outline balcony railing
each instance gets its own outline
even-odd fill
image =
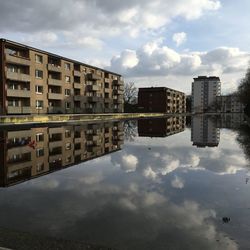
[[[94,80],[100,80],[102,77],[99,75],[93,73],[89,73],[88,76],[89,79]]]
[[[30,90],[25,90],[11,89],[7,89],[7,96],[10,97],[17,97],[30,98]]]
[[[58,79],[49,78],[48,81],[48,83],[49,85],[60,86],[62,85],[62,81]]]
[[[5,54],[6,62],[13,63],[17,64],[30,66],[31,64],[30,60],[31,59],[22,57],[14,56],[9,54]]]
[[[100,89],[100,87],[99,86],[95,84],[96,85],[87,85],[86,87],[88,92],[89,91],[99,91]]]
[[[30,75],[21,73],[11,72],[7,71],[6,74],[7,79],[13,80],[26,82],[30,82]]]
[[[48,93],[48,99],[61,100],[63,99],[63,95],[60,93]]]
[[[7,109],[7,113],[10,114],[30,114],[31,112],[31,107],[29,106],[18,106],[16,107],[12,106],[8,106]]]
[[[99,97],[95,96],[91,96],[89,97],[88,98],[88,102],[98,102],[99,101]]]
[[[74,70],[74,76],[76,76],[80,77],[81,76],[81,72],[77,70]]]
[[[48,65],[48,70],[51,71],[57,72],[61,72],[61,67],[59,65],[49,64]]]

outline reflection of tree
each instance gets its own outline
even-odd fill
[[[124,122],[124,130],[125,140],[130,141],[134,141],[134,137],[138,136],[137,135],[137,124],[136,120],[132,120]]]
[[[241,146],[248,161],[250,161],[250,127],[247,125],[242,125],[238,131],[238,133],[237,140],[240,145]]]

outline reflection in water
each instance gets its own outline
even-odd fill
[[[78,163],[92,159],[121,149],[123,142],[123,124],[120,122],[110,122],[108,123],[103,123],[76,125],[69,125],[57,127],[33,127],[28,129],[10,130],[1,130],[0,133],[1,140],[0,145],[1,162],[0,171],[0,186],[4,187],[16,184],[23,181],[62,169]]]
[[[220,130],[221,129],[217,128],[216,120],[214,117],[202,116],[193,116],[191,122],[191,142],[192,140],[194,146],[201,147],[206,147],[206,146],[210,147],[214,147],[218,146],[220,138]]]
[[[184,131],[186,121],[186,117],[182,116],[178,116],[174,117],[164,118],[150,119],[138,120],[138,133],[140,137],[164,137],[168,136]]]

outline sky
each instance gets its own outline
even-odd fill
[[[222,93],[229,93],[237,89],[239,82],[244,76],[250,60],[250,35],[249,31],[250,16],[248,12],[250,8],[250,1],[246,0],[235,1],[231,0],[143,0],[45,0],[41,1],[35,0],[0,0],[0,37],[26,44],[32,46],[86,63],[97,66],[122,74],[126,82],[134,82],[137,87],[163,86],[173,88],[190,94],[192,79],[198,75],[219,76],[222,83]]]

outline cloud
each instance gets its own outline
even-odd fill
[[[174,42],[175,42],[177,47],[184,43],[186,41],[187,37],[186,33],[185,32],[181,32],[179,33],[175,33],[172,38]]]
[[[121,168],[127,172],[134,172],[136,169],[138,162],[138,161],[137,157],[131,154],[127,155],[123,155],[122,157]]]
[[[182,189],[184,186],[184,180],[181,178],[177,176],[175,176],[173,180],[171,182],[171,186],[178,189]]]
[[[138,49],[136,50],[126,50],[122,52],[117,56],[112,58],[110,68],[119,72],[129,77],[135,77],[146,76],[150,77],[155,76],[164,76],[173,75],[194,76],[198,74],[211,75],[218,75],[239,72],[244,72],[250,59],[250,53],[241,51],[237,48],[222,47],[206,52],[193,52],[179,53],[172,49],[162,44],[162,40],[158,40],[147,43]]]

